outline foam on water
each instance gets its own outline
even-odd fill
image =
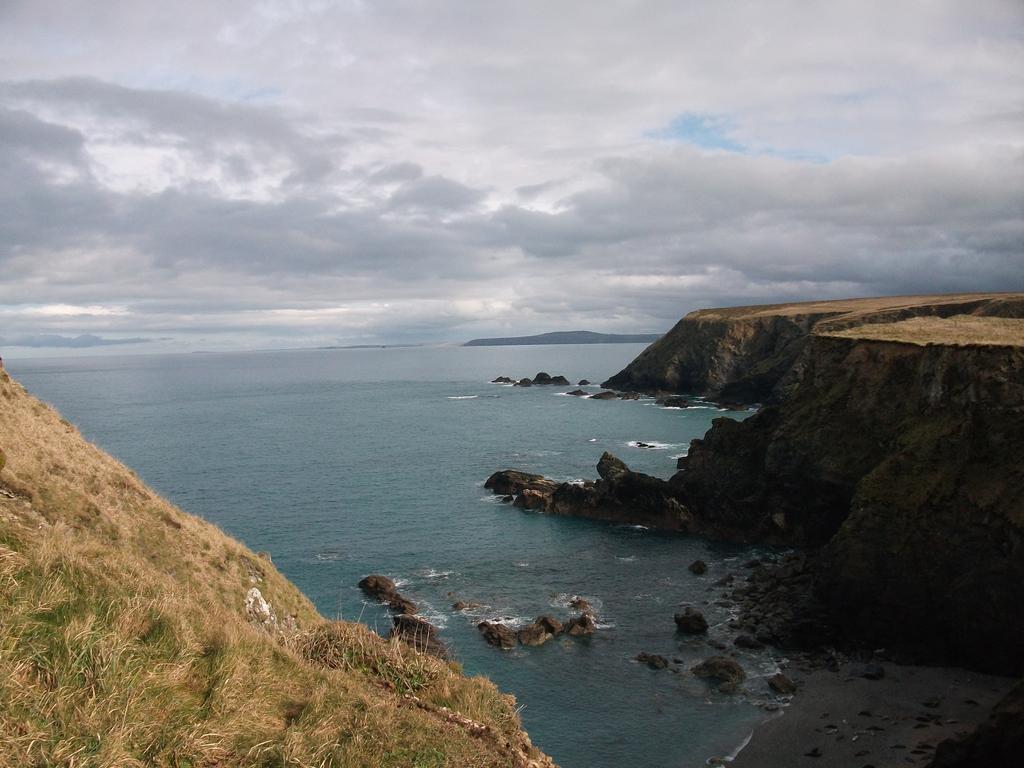
[[[479,398],[479,395],[464,395],[460,396],[446,396],[446,399],[451,400],[468,400],[475,399]]]

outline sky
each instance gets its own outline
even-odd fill
[[[459,2],[184,0],[161,2],[0,0],[0,347],[7,355],[248,349],[375,343],[456,342],[482,336],[582,329],[606,332],[663,332],[690,310],[709,306],[912,293],[1024,290],[1024,1],[981,0],[782,2],[642,2],[630,0]]]

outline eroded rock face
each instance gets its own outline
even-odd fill
[[[410,600],[399,594],[393,581],[385,576],[376,574],[365,577],[358,584],[359,588],[369,596],[388,606],[391,610],[401,614],[414,614],[418,611],[416,604]]]
[[[538,646],[543,644],[553,636],[546,628],[538,623],[533,623],[521,627],[516,634],[519,643],[526,646]]]
[[[579,616],[573,618],[564,624],[564,632],[571,636],[581,636],[593,634],[596,630],[596,623],[594,617],[589,613],[584,613]]]

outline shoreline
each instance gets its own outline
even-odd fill
[[[708,765],[723,764],[736,768],[851,768],[919,765],[928,766],[939,742],[969,732],[987,720],[992,708],[1016,683],[1016,678],[982,674],[959,668],[881,663],[885,675],[879,680],[866,679],[858,673],[863,664],[845,663],[835,672],[795,661],[787,671],[797,683],[799,689],[781,715],[769,713],[731,760],[709,761]]]

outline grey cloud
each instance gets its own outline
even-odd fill
[[[423,176],[423,170],[421,166],[412,162],[401,162],[388,165],[374,172],[367,177],[367,182],[371,184],[389,184],[412,181],[419,179]]]
[[[403,184],[390,198],[390,207],[395,208],[405,208],[440,211],[455,211],[471,207],[482,201],[486,196],[486,192],[471,188],[456,181],[439,176],[430,176]]]

